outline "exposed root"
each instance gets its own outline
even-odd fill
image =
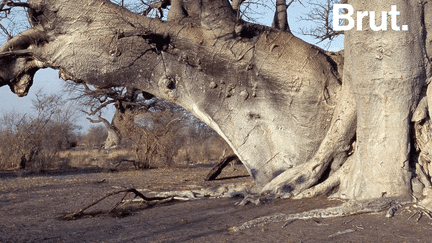
[[[283,196],[285,198],[291,198],[304,190],[308,189],[315,184],[318,180],[316,173],[308,168],[310,163],[309,161],[307,165],[295,167],[284,172],[280,175],[268,183],[266,185],[261,192],[262,195],[269,194],[274,194]]]
[[[228,164],[232,161],[239,161],[239,157],[238,159],[237,155],[230,155],[225,157],[218,163],[218,164],[211,169],[204,180],[207,181],[211,181],[216,179],[216,178]]]
[[[287,226],[293,222],[297,220],[295,218],[294,220],[290,220],[284,223],[284,225],[280,228],[283,228]]]
[[[400,199],[390,198],[381,198],[379,199],[363,201],[354,201],[345,203],[339,206],[322,209],[317,209],[305,212],[292,214],[276,214],[268,216],[261,217],[247,222],[237,227],[235,226],[228,229],[231,232],[235,232],[257,226],[261,226],[265,225],[269,223],[286,221],[290,221],[300,219],[327,218],[341,217],[363,213],[375,213],[390,209],[394,212],[394,208],[398,208],[400,204],[410,203],[407,201],[399,202]]]
[[[270,182],[261,192],[262,195],[269,194],[274,194],[278,197],[283,198],[290,198],[297,199],[314,197],[320,195],[327,194],[339,185],[342,177],[348,173],[349,166],[348,162],[344,163],[340,169],[339,169],[323,182],[319,184],[314,185],[318,180],[322,172],[317,172],[323,170],[323,167],[328,167],[327,163],[317,165],[318,168],[312,169],[312,162],[309,162],[309,164],[295,170],[290,171],[291,176],[289,178],[287,174],[282,178],[274,182]],[[272,191],[268,190],[273,187],[277,188]]]
[[[337,104],[330,127],[318,150],[311,160],[300,166],[289,169],[279,175],[270,182],[263,188],[262,193],[270,193],[282,195],[283,198],[292,198],[315,185],[334,159],[339,165],[345,163],[342,160],[346,159],[355,135],[357,118],[356,116],[355,103],[351,86],[347,83],[343,83],[340,93],[340,100]],[[328,182],[326,186],[317,187],[317,191],[308,191],[309,194],[319,193],[332,184],[337,184],[337,180]]]
[[[204,198],[217,198],[242,197],[246,197],[251,194],[256,194],[252,191],[250,183],[243,184],[231,184],[223,185],[211,188],[205,188],[197,190],[168,191],[164,192],[158,192],[152,191],[148,189],[137,189],[140,191],[146,191],[146,194],[151,195],[155,197],[172,197],[177,200],[194,200]]]
[[[234,204],[236,205],[243,206],[249,203],[252,203],[256,205],[260,205],[264,203],[264,200],[260,198],[256,198],[252,196],[254,195],[247,195],[241,202]]]
[[[315,197],[321,195],[327,194],[332,190],[337,187],[340,183],[340,173],[338,174],[335,173],[329,178],[325,181],[300,193],[293,197],[291,198],[296,199],[298,199]],[[336,171],[339,172],[339,171],[340,170]]]
[[[309,198],[314,197],[321,195],[327,194],[330,192],[340,184],[342,178],[348,174],[351,165],[350,160],[347,160],[342,166],[341,168],[331,175],[328,179],[323,182],[312,187],[300,193],[293,197],[293,199]]]
[[[417,215],[416,222],[417,222],[421,219],[423,215],[425,215],[429,217],[429,219],[432,219],[432,216],[430,212],[426,210],[417,210],[415,213],[410,216],[407,220],[408,221],[412,218]]]
[[[124,205],[132,202],[139,203],[143,203],[149,206],[157,205],[175,200],[180,201],[186,201],[207,198],[236,197],[241,196],[239,197],[251,198],[247,196],[254,193],[250,191],[250,186],[247,182],[246,184],[233,184],[223,185],[212,188],[205,188],[197,190],[170,191],[162,192],[157,192],[146,189],[137,189],[133,188],[121,189],[107,194],[81,209],[80,209],[73,213],[63,216],[62,219],[67,220],[71,220],[79,218],[84,215],[84,211],[94,206],[107,198],[118,194],[125,193],[121,200],[116,203],[111,209],[107,210],[107,213],[111,213],[121,205]],[[131,200],[124,200],[129,193],[133,193],[136,197]],[[145,192],[147,196],[142,193]],[[113,188],[119,188],[118,186]]]

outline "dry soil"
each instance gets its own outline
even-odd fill
[[[75,220],[61,220],[62,216],[77,210],[108,193],[124,187],[147,188],[160,191],[193,189],[216,186],[221,184],[250,182],[252,180],[240,164],[235,172],[229,167],[219,176],[219,180],[208,182],[202,181],[212,165],[196,165],[187,167],[150,169],[141,171],[104,172],[95,168],[63,170],[39,175],[26,174],[19,176],[14,173],[0,173],[0,242],[241,242],[432,242],[432,220],[425,216],[416,221],[417,217],[407,219],[415,212],[407,208],[401,208],[394,218],[386,218],[383,213],[371,215],[366,214],[334,219],[298,220],[283,227],[284,223],[274,223],[237,232],[229,232],[228,229],[255,218],[276,213],[292,213],[336,205],[341,202],[321,198],[302,200],[273,200],[260,205],[235,206],[241,198],[205,199],[183,202],[177,201],[151,207],[136,203],[121,207],[111,213],[106,213],[123,195],[118,195],[89,209],[87,214]]]

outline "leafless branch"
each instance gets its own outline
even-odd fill
[[[12,37],[5,27],[1,24],[0,25],[0,30],[1,28],[3,32],[7,35],[8,39],[8,40],[12,38]]]
[[[295,0],[291,0],[287,5],[286,3],[286,7],[289,8],[290,6]]]
[[[237,13],[239,17],[237,18],[242,19],[244,19],[243,18],[248,21],[255,22],[257,21],[255,16],[257,16],[262,15],[262,11],[258,10],[254,10],[256,9],[260,9],[258,7],[262,8],[273,9],[271,5],[271,1],[267,0],[248,0],[250,1],[244,0],[246,1],[237,1],[242,4],[238,5],[240,6],[235,6],[236,2],[233,1],[232,5],[233,9],[238,8]],[[256,8],[252,7],[256,5]]]
[[[3,11],[4,5],[5,7],[8,2],[8,0],[3,0],[1,4],[0,5],[0,11]]]
[[[104,118],[103,118],[99,115],[97,120],[92,119],[88,117],[86,119],[90,121],[92,123],[101,123],[101,122],[105,124],[105,126],[111,126],[111,124]]]
[[[28,3],[20,2],[15,2],[8,0],[3,0],[1,4],[0,5],[0,12],[2,12],[6,13],[6,16],[4,16],[5,18],[9,14],[13,7],[19,7],[30,8],[30,5]],[[5,8],[3,7],[7,6],[10,8]]]
[[[307,3],[312,6],[311,10],[305,17],[301,17],[300,20],[315,22],[315,26],[310,29],[304,29],[306,28],[301,29],[301,34],[306,35],[312,36],[320,41],[317,42],[319,43],[325,40],[329,40],[330,42],[336,37],[344,33],[343,31],[334,31],[332,26],[333,14],[332,15],[333,9],[333,5],[341,1],[337,0],[328,0],[324,3],[316,3],[309,0]]]
[[[161,19],[164,17],[162,9],[166,9],[170,4],[170,1],[168,0],[162,0],[158,2],[151,4],[145,3],[145,2],[141,0],[142,3],[148,6],[147,9],[139,13],[145,16],[147,16],[151,11],[155,9],[158,10],[160,15],[158,16],[156,17],[160,19]]]
[[[30,8],[30,5],[28,3],[20,2],[14,2],[9,0],[7,4],[6,5],[10,7],[21,7]]]
[[[92,116],[96,114],[101,111],[101,110],[105,108],[110,104],[115,103],[115,101],[111,100],[107,100],[109,101],[104,102],[100,105],[95,108],[96,109],[90,108],[91,111],[89,112],[82,111],[85,113],[90,116]]]

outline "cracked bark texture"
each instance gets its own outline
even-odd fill
[[[425,27],[429,24],[424,17],[427,11],[423,2],[398,0],[391,3],[375,1],[350,3],[357,10],[390,11],[390,5],[396,4],[401,14],[398,22],[409,25],[409,31],[347,31],[345,54],[326,52],[283,31],[242,21],[227,0],[203,1],[184,0],[172,1],[168,22],[134,14],[105,0],[89,0],[77,2],[65,0],[29,0],[33,28],[12,39],[0,48],[0,85],[9,85],[17,95],[25,95],[32,84],[32,77],[38,69],[48,67],[59,69],[61,78],[91,84],[97,87],[123,86],[143,91],[181,105],[210,126],[227,141],[264,193],[270,192],[291,197],[314,196],[339,186],[339,197],[354,199],[365,199],[386,196],[406,196],[411,194],[411,164],[411,117],[421,96],[429,74],[429,61],[426,54],[428,36]],[[331,177],[324,181],[329,168]],[[356,146],[351,147],[356,136]]]

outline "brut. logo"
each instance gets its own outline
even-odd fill
[[[389,14],[391,17],[391,26],[392,30],[397,31],[408,31],[408,26],[403,24],[401,29],[397,24],[397,16],[401,14],[397,9],[396,5],[391,5],[391,12],[382,11],[382,18],[380,26],[376,26],[375,19],[375,11],[357,11],[357,19],[356,17],[357,25],[357,30],[361,31],[363,26],[363,18],[370,16],[369,17],[370,28],[374,31],[383,31],[387,30],[387,18]],[[352,16],[354,14],[354,10],[352,6],[348,4],[335,4],[333,8],[333,30],[338,31],[351,30],[355,25],[355,21]],[[339,25],[341,19],[345,19],[348,21],[348,25]],[[346,9],[347,11],[342,15],[340,9]]]

